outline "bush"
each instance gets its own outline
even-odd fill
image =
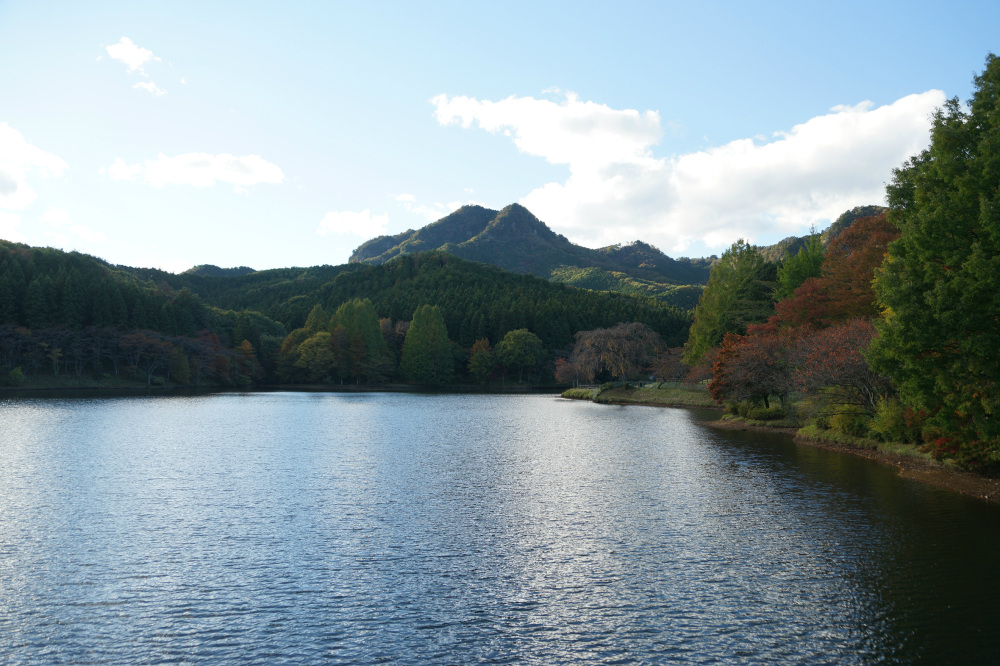
[[[25,377],[21,367],[17,366],[8,372],[8,385],[14,387],[20,386],[25,382]]]
[[[783,407],[776,405],[770,407],[754,406],[747,410],[747,419],[765,421],[782,419],[785,415]]]
[[[871,419],[861,408],[853,405],[835,405],[831,407],[837,411],[829,416],[829,427],[834,430],[853,437],[861,438],[869,436]]]
[[[887,442],[918,443],[924,440],[921,432],[924,420],[924,412],[916,412],[908,407],[903,407],[896,398],[880,399],[876,413],[871,422],[871,432],[879,439]]]

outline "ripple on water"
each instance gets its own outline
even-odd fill
[[[848,663],[928,661],[988,661],[998,656],[998,583],[994,558],[1000,538],[1000,516],[994,507],[908,482],[866,461],[797,448],[782,436],[704,431],[689,410],[613,408],[540,396],[445,396],[276,393],[215,395],[192,398],[8,401],[3,406],[0,460],[0,660],[7,663],[340,662],[652,663],[675,660],[697,663]]]

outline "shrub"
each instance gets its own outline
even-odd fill
[[[784,418],[785,414],[781,406],[776,405],[771,407],[753,406],[747,410],[747,419],[765,421],[772,420],[776,420]]]
[[[865,414],[860,407],[853,405],[834,405],[835,412],[829,416],[829,427],[834,430],[853,437],[868,437],[870,428],[871,418]]]
[[[15,387],[20,386],[25,382],[25,377],[21,367],[17,366],[12,369],[8,374],[8,385]]]
[[[895,397],[880,400],[874,417],[871,422],[871,431],[878,439],[889,442],[918,443],[923,440],[921,431],[924,420],[924,413],[920,411],[915,411],[911,408],[902,406]]]

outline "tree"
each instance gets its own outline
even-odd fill
[[[823,246],[820,236],[813,230],[804,247],[801,248],[795,256],[787,258],[777,270],[778,287],[775,293],[775,298],[780,300],[791,296],[797,287],[803,283],[806,279],[820,276],[823,259]]]
[[[336,369],[337,359],[331,344],[331,333],[324,331],[318,331],[298,345],[298,357],[295,362],[295,366],[304,370],[309,381],[324,382],[329,381]]]
[[[485,384],[493,372],[495,365],[495,360],[493,350],[487,338],[481,338],[474,343],[470,351],[470,355],[468,363],[468,369],[471,376],[480,384]]]
[[[689,365],[695,365],[707,351],[721,342],[725,333],[745,334],[748,325],[765,321],[773,311],[772,303],[773,287],[776,268],[764,260],[758,249],[740,239],[731,246],[711,269],[709,281],[694,312],[693,321],[685,348],[684,362]]]
[[[782,326],[811,326],[822,327],[856,318],[870,319],[879,316],[880,310],[872,284],[876,271],[882,264],[890,243],[899,236],[899,232],[887,219],[884,212],[877,215],[857,219],[829,242],[820,277],[808,278],[797,288],[792,296],[777,303],[772,320]]]
[[[580,374],[576,365],[565,358],[558,358],[555,362],[555,369],[553,373],[554,378],[558,384],[577,386],[579,385]]]
[[[400,366],[401,373],[408,381],[429,386],[442,386],[451,380],[453,372],[453,357],[445,323],[441,311],[437,306],[425,305],[416,308],[404,341]]]
[[[638,322],[618,323],[615,327],[578,333],[570,360],[583,380],[592,381],[596,375],[602,372],[623,381],[644,372],[654,364],[663,345],[661,337],[647,326]]]
[[[526,329],[522,328],[508,332],[497,346],[496,357],[500,364],[508,369],[518,369],[518,383],[522,382],[524,369],[533,368],[544,360],[545,352],[540,338]]]
[[[933,116],[930,147],[894,171],[887,193],[890,206],[889,219],[901,230],[901,237],[890,245],[888,256],[874,287],[886,316],[878,323],[879,336],[870,352],[873,364],[893,378],[906,405],[929,412],[929,422],[941,430],[940,444],[947,444],[963,464],[984,469],[1000,467],[1000,300],[1000,58],[990,54],[983,73],[975,78],[975,91],[966,111],[955,97]]]
[[[787,332],[780,331],[774,324],[752,325],[747,335],[743,336],[727,333],[719,350],[717,359],[713,367],[713,377],[707,386],[711,395],[718,403],[726,400],[760,402],[769,407],[769,396],[776,395],[783,405],[793,386],[790,356],[790,338]]]
[[[350,360],[349,372],[359,383],[362,376],[367,381],[383,381],[392,370],[389,353],[375,309],[370,300],[354,298],[340,305],[330,321],[332,328],[342,327],[347,341],[347,352]]]
[[[892,391],[888,377],[872,368],[863,354],[877,334],[875,328],[869,320],[855,319],[802,335],[795,349],[795,386],[804,392],[822,392],[828,402],[860,408],[867,416],[875,416],[880,401],[890,396]]]

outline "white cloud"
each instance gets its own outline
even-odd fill
[[[512,96],[498,102],[482,101],[467,97],[439,95],[430,100],[435,107],[434,116],[441,125],[457,124],[465,128],[471,127],[474,122],[481,128],[492,133],[501,133],[511,138],[522,152],[541,157],[554,164],[593,165],[648,159],[651,147],[662,139],[659,114],[654,111],[616,110],[602,104],[580,101],[574,93],[567,93],[562,103],[528,97],[520,98]]]
[[[36,173],[43,177],[59,177],[66,168],[66,163],[60,158],[29,144],[20,132],[12,128],[6,123],[0,123],[0,208],[15,210],[22,210],[32,203],[37,196],[34,190],[28,186],[27,180],[30,173]]]
[[[418,203],[413,194],[402,193],[392,197],[399,203],[409,212],[420,216],[429,221],[435,221],[447,215],[461,207],[463,203],[459,201],[454,201],[446,203],[437,202],[432,204],[426,204]]]
[[[342,235],[350,235],[368,238],[386,234],[389,221],[388,214],[373,215],[369,209],[358,212],[347,211],[339,212],[328,212],[320,223],[316,233],[323,235],[329,234]]]
[[[576,241],[593,246],[640,238],[677,253],[696,241],[722,249],[740,236],[751,240],[765,234],[801,233],[857,205],[882,202],[891,170],[927,145],[930,113],[945,101],[943,92],[932,90],[877,108],[867,101],[852,107],[840,106],[785,131],[774,133],[772,140],[744,139],[698,152],[662,158],[653,156],[652,149],[662,138],[659,116],[653,111],[616,110],[569,95],[561,102],[513,97],[497,102],[439,95],[432,100],[438,122],[505,133],[524,152],[570,168],[566,181],[546,183],[525,195],[520,202],[544,221]]]
[[[71,221],[68,213],[65,209],[54,207],[49,207],[41,217],[42,221],[54,227],[65,227],[70,225]]]
[[[125,64],[129,73],[137,72],[148,79],[149,75],[146,71],[146,66],[152,63],[161,62],[161,58],[155,56],[151,50],[140,47],[127,37],[123,36],[118,43],[106,47],[106,51],[111,58]],[[144,90],[156,96],[163,96],[167,92],[150,80],[134,83],[132,89]]]
[[[138,46],[127,37],[123,36],[118,43],[106,47],[106,51],[111,58],[125,64],[130,73],[137,71],[144,73],[144,67],[149,63],[162,61],[159,57],[155,56],[152,51]]]
[[[24,235],[20,232],[21,219],[18,215],[0,210],[0,239],[15,242],[25,242]]]
[[[263,183],[278,184],[284,182],[284,174],[280,168],[257,155],[236,156],[227,154],[190,153],[169,157],[161,153],[155,160],[146,160],[141,164],[127,164],[119,157],[104,172],[117,180],[134,180],[141,176],[150,184],[158,188],[168,184],[191,185],[197,187],[208,187],[220,182],[233,184],[237,193],[243,193],[244,188]]]
[[[102,233],[94,230],[84,225],[74,223],[66,210],[58,207],[50,207],[41,215],[40,220],[55,230],[46,230],[46,236],[58,246],[67,247],[73,246],[78,241],[82,240],[89,244],[103,243],[107,237]]]
[[[161,96],[167,93],[166,91],[160,88],[152,81],[136,82],[132,87],[135,89],[145,90],[156,96]]]

